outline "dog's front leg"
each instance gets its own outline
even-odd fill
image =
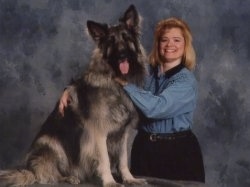
[[[97,170],[102,180],[103,184],[103,186],[108,187],[119,187],[124,186],[118,183],[116,183],[111,173],[110,162],[108,154],[107,145],[107,136],[102,134],[96,137],[96,146],[98,150],[99,156],[98,160],[99,162]]]
[[[127,154],[128,137],[129,133],[127,128],[126,131],[124,135],[124,137],[121,144],[122,146],[120,154],[119,167],[120,172],[122,176],[123,182],[128,184],[143,185],[147,184],[146,180],[144,179],[138,179],[134,178],[129,170],[128,165],[128,152]]]

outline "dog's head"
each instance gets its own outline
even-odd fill
[[[139,40],[140,32],[140,18],[138,13],[134,5],[130,5],[123,15],[119,20],[119,24],[110,26],[92,21],[88,21],[87,24],[88,31],[91,36],[97,45],[98,50],[102,57],[103,62],[108,63],[110,66],[114,74],[114,76],[118,76],[126,79],[131,82],[138,84],[142,83],[145,71],[145,66],[144,68],[145,61],[144,50],[141,45]]]

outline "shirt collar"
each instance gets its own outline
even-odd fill
[[[184,66],[181,62],[180,64],[166,71],[165,74],[166,78],[169,78],[180,71],[183,67],[184,69]]]

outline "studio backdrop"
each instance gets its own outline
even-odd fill
[[[249,84],[250,76],[250,0],[178,0],[54,0],[0,0],[0,170],[18,165],[23,158],[40,127],[54,107],[62,92],[72,78],[79,76],[88,63],[94,46],[93,42],[86,33],[86,20],[92,20],[105,23],[116,23],[117,19],[130,4],[134,4],[143,19],[142,25],[141,42],[148,53],[152,49],[154,26],[159,20],[170,17],[179,17],[188,23],[193,34],[194,45],[197,55],[197,66],[194,72],[199,84],[199,97],[194,119],[193,129],[199,140],[204,157],[207,184],[214,187],[243,187],[250,186],[250,88]]]

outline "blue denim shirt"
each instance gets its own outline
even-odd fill
[[[149,120],[144,120],[144,123],[139,125],[139,129],[141,128],[147,132],[152,133],[170,133],[188,130],[191,128],[193,121],[193,113],[195,109],[197,97],[197,83],[195,78],[192,72],[186,68],[181,65],[179,65],[167,71],[165,74],[159,74],[158,68],[149,67],[149,74],[146,79],[144,89],[138,87],[133,84],[128,84],[124,86],[124,90],[128,93],[133,102],[142,112]]]

